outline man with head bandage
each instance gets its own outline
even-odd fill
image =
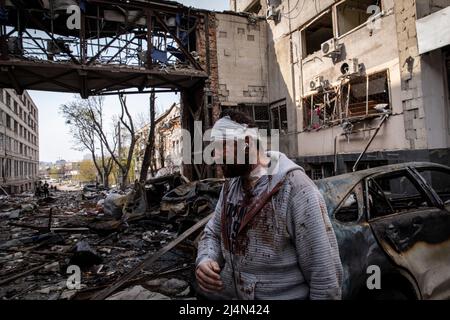
[[[266,152],[260,140],[256,126],[251,119],[244,114],[236,111],[227,111],[215,124],[211,133],[211,139],[215,146],[214,161],[221,169],[226,180],[213,216],[206,226],[198,248],[198,254],[196,262],[196,275],[200,295],[212,299],[284,299],[341,299],[342,274],[343,272],[336,239],[330,222],[324,200],[314,183],[307,177],[303,169],[279,152]]]

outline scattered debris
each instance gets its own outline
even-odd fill
[[[18,210],[13,210],[8,212],[4,212],[0,213],[0,218],[14,219],[18,219],[20,215],[21,211],[20,209],[16,209]]]
[[[170,300],[170,298],[166,296],[159,293],[150,291],[139,285],[138,285],[115,294],[112,296],[106,299],[107,300]]]
[[[149,180],[143,185],[138,183],[125,193],[112,190],[56,191],[46,198],[37,198],[32,194],[2,195],[0,203],[0,299],[61,300],[110,299],[114,300],[135,299],[196,299],[193,288],[194,276],[195,240],[210,217],[220,193],[221,180],[208,180],[192,183],[178,173]],[[75,265],[81,269],[81,287],[76,289],[66,285],[70,274],[68,267]]]
[[[160,279],[151,280],[145,283],[145,287],[150,290],[154,291],[170,296],[175,296],[179,295],[183,292],[189,287],[189,283],[183,280],[178,279],[174,278],[173,279],[159,278]]]
[[[114,194],[109,194],[103,201],[103,210],[102,210],[105,214],[106,215],[119,219],[122,217],[122,211],[127,199],[125,195],[116,194],[112,193]]]
[[[96,251],[91,248],[89,244],[84,240],[80,240],[82,241],[77,242],[73,251],[75,253],[70,260],[70,265],[76,265],[83,269],[96,265],[100,264],[102,262],[102,258],[98,255]]]

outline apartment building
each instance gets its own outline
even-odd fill
[[[450,0],[404,0],[400,1],[386,0],[314,0],[230,0],[231,12],[215,13],[216,20],[217,90],[216,98],[219,102],[219,109],[238,108],[247,112],[263,127],[279,129],[281,134],[280,149],[304,167],[311,176],[316,179],[375,166],[408,161],[432,161],[450,165],[450,50],[448,38],[450,27],[447,19]],[[355,162],[361,157],[358,167],[354,168]]]
[[[21,95],[17,95],[14,89],[0,89],[0,185],[7,193],[12,194],[33,190],[34,184],[37,178],[38,172],[39,156],[38,109],[28,93],[26,91]]]

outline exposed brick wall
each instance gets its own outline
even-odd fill
[[[194,117],[202,122],[203,131],[212,126],[219,117],[220,113],[219,88],[218,73],[216,17],[215,13],[203,11],[200,18],[196,33],[196,47],[199,58],[199,62],[204,71],[208,73],[208,79],[203,83],[182,92],[182,109],[181,113],[182,121],[182,127],[190,131],[192,137],[194,137]],[[213,171],[211,166],[197,165],[198,166],[184,164],[182,173],[190,179],[196,180],[214,176],[216,173]],[[205,95],[212,97],[209,99],[205,98]],[[205,109],[205,101],[207,104]]]
[[[398,39],[399,54],[401,77],[401,95],[404,113],[405,129],[405,135],[410,144],[410,149],[423,149],[427,148],[427,139],[425,121],[422,79],[422,61],[418,51],[417,35],[415,22],[417,18],[417,13],[416,0],[394,1],[394,6]]]
[[[208,73],[209,77],[205,85],[205,91],[211,95],[212,99],[210,106],[212,109],[212,119],[208,119],[211,126],[219,118],[220,112],[219,86],[218,71],[217,44],[217,26],[215,13],[211,12],[205,14],[200,23],[197,39],[198,52],[200,57],[201,64]],[[207,127],[208,123],[203,126]]]

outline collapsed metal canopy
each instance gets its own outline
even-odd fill
[[[30,1],[16,0],[0,0],[0,13],[1,33],[0,86],[14,89],[20,94],[26,89],[79,93],[83,97],[132,88],[142,91],[147,87],[166,88],[172,90],[183,90],[194,86],[208,76],[201,66],[197,52],[197,32],[204,12],[188,8],[174,2],[156,1],[56,0],[38,0]],[[73,6],[78,7],[80,12],[79,29],[70,27],[67,21],[73,21]]]

